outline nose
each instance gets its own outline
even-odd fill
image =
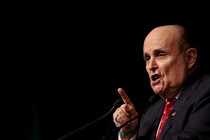
[[[155,71],[153,70],[157,69],[157,67],[158,67],[155,59],[151,58],[147,63],[147,69],[150,70]]]

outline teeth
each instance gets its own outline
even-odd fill
[[[156,79],[160,77],[157,75],[154,76]]]

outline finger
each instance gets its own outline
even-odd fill
[[[117,121],[118,114],[116,113],[114,113],[113,116],[113,120],[116,121]]]
[[[121,123],[119,124],[123,124],[127,119],[128,121],[128,117],[124,116],[126,115],[114,113],[113,117],[113,121],[116,122]]]
[[[132,103],[129,98],[125,92],[122,88],[118,88],[118,92],[120,95],[122,99],[125,104],[132,104]]]
[[[122,105],[121,108],[118,109],[120,110],[119,114],[123,114],[124,115],[128,118],[132,117],[131,116],[131,113],[130,115],[129,110],[126,109],[129,108],[125,105]]]

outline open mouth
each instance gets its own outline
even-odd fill
[[[155,74],[151,76],[152,84],[153,85],[158,84],[161,78],[162,77],[158,74]]]
[[[157,74],[155,74],[151,76],[152,81],[154,81],[158,80],[161,76]]]

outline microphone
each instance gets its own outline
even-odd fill
[[[113,104],[112,108],[104,115],[97,119],[81,127],[71,132],[66,135],[65,135],[62,137],[57,140],[62,140],[66,139],[66,138],[71,136],[84,129],[92,125],[102,119],[109,115],[113,110],[122,104],[122,100],[121,99],[117,99],[119,100],[116,100]]]
[[[160,98],[160,96],[156,94],[152,95],[149,99],[146,107],[141,114],[142,115],[138,115],[127,121],[119,127],[117,127],[113,129],[112,128],[111,134],[108,135],[110,136],[102,137],[101,140],[105,140],[110,137],[112,136],[117,132],[123,127],[132,121],[138,118],[142,118],[141,117],[149,108],[150,107]]]

